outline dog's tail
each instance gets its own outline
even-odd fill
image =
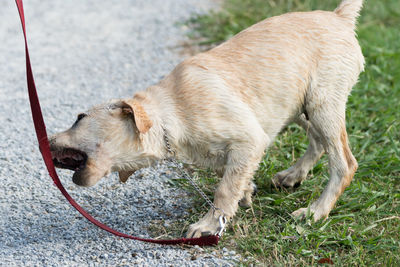
[[[356,24],[356,20],[358,16],[363,4],[363,0],[343,0],[340,4],[334,11],[337,15],[352,23],[354,29]]]

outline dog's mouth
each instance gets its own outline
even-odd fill
[[[52,157],[53,162],[56,167],[65,169],[69,169],[75,171],[80,171],[84,169],[86,165],[88,157],[86,153],[82,151],[76,149],[70,148],[65,148],[54,151],[51,151]]]

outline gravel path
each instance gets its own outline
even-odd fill
[[[86,0],[50,1],[30,0],[25,2],[28,35],[33,69],[49,134],[68,128],[72,124],[77,113],[85,110],[92,105],[113,98],[133,96],[134,91],[143,89],[159,80],[173,68],[182,59],[176,48],[184,38],[186,28],[177,24],[197,12],[206,12],[213,4],[212,0],[122,0],[104,1]],[[115,237],[93,226],[70,207],[48,177],[37,147],[26,91],[23,38],[16,7],[13,1],[2,1],[0,8],[0,244],[0,265],[5,266],[170,266],[233,266],[238,258],[233,252],[221,248],[205,251],[200,248],[185,248],[153,245]],[[186,210],[191,204],[186,192],[169,186],[167,182],[174,176],[164,165],[157,168],[142,170],[122,186],[115,175],[111,175],[94,187],[87,189],[79,188],[72,184],[70,171],[59,171],[60,177],[70,194],[97,218],[115,228],[127,233],[149,237],[148,226],[157,219],[166,224],[189,217]]]

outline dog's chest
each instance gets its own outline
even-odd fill
[[[190,145],[188,144],[182,147],[182,154],[184,155],[185,161],[198,166],[201,167],[216,169],[220,168],[224,166],[226,162],[227,148],[227,144],[219,144],[209,142],[211,143],[193,145],[193,144]]]

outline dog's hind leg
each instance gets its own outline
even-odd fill
[[[346,132],[345,119],[345,108],[347,93],[343,91],[340,95],[338,90],[330,90],[324,92],[323,96],[314,95],[318,101],[310,102],[309,112],[310,122],[318,133],[321,138],[324,149],[328,156],[329,160],[329,168],[330,178],[328,183],[322,194],[316,201],[312,203],[309,209],[315,221],[327,217],[337,200],[352,180],[358,166],[356,160],[352,154],[348,142],[348,137]],[[308,208],[303,208],[291,213],[297,217],[303,217],[308,213]]]
[[[301,184],[302,181],[305,180],[308,173],[324,153],[324,149],[322,144],[319,135],[316,130],[312,125],[306,118],[306,117],[303,113],[294,121],[298,124],[306,131],[309,141],[309,145],[305,153],[296,163],[296,164],[287,169],[276,174],[272,181],[275,186],[280,187],[295,187]]]
[[[252,197],[255,193],[257,191],[257,187],[253,181],[249,181],[246,188],[244,191],[244,194],[242,199],[239,202],[239,206],[247,208],[251,206],[252,202]]]

